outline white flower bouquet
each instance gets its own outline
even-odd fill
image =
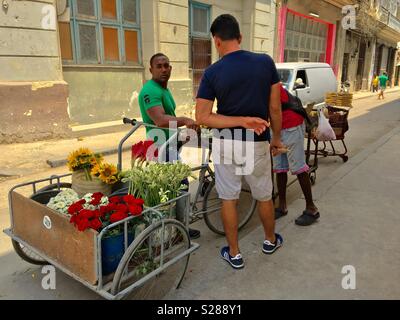
[[[46,206],[65,215],[68,215],[68,207],[75,202],[79,200],[79,196],[78,195],[74,190],[70,189],[65,189],[67,190],[63,190],[54,197],[51,198]]]
[[[122,173],[122,182],[129,182],[129,194],[144,199],[146,207],[153,207],[178,197],[179,193],[188,187],[181,182],[192,174],[191,168],[187,165],[180,162],[170,163],[159,163],[151,162],[144,166],[136,166],[129,170]]]
[[[61,191],[60,193],[50,199],[46,206],[65,215],[70,216],[68,209],[71,205],[80,200],[79,196],[74,190],[70,189],[66,189]],[[88,193],[82,199],[86,200],[83,205],[83,209],[92,210],[96,210],[99,206],[103,206],[109,203],[107,196],[102,196],[98,201],[94,202],[94,198],[92,193]]]

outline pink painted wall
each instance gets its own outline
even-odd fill
[[[279,16],[278,33],[279,44],[278,42],[279,48],[279,54],[278,61],[280,62],[284,62],[284,54],[285,44],[286,24],[286,20],[288,8],[286,5],[285,5],[280,8]]]

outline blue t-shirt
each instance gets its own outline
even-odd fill
[[[239,50],[226,55],[220,60],[207,68],[204,74],[196,97],[213,101],[217,98],[217,113],[226,116],[246,116],[257,117],[268,120],[269,116],[269,102],[271,90],[271,86],[279,82],[280,80],[275,64],[271,57],[265,54],[258,54],[242,50]],[[270,140],[269,129],[259,136],[253,133],[254,137],[254,141],[266,141]],[[242,132],[244,140],[246,130],[243,127]],[[231,130],[238,129],[233,127]]]

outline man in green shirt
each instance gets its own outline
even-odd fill
[[[171,73],[172,67],[170,64],[168,57],[161,53],[158,53],[153,56],[150,61],[150,71],[152,75],[152,79],[147,82],[143,87],[139,95],[139,104],[143,122],[149,124],[164,128],[173,127],[180,127],[185,126],[192,129],[196,129],[197,127],[194,120],[186,117],[176,117],[175,111],[176,105],[171,93],[167,86]],[[165,134],[165,138],[161,132],[151,135],[157,135],[158,140],[161,144],[168,140],[172,132],[165,128],[162,132]],[[152,129],[150,128],[146,128],[148,136]]]
[[[185,126],[191,129],[197,130],[198,128],[194,120],[186,117],[177,117],[175,113],[176,104],[168,87],[168,82],[170,78],[172,67],[167,56],[161,53],[157,53],[150,58],[150,72],[153,78],[147,82],[143,87],[139,95],[139,103],[141,115],[144,123],[155,125],[162,128],[175,128]],[[147,136],[161,145],[167,141],[173,133],[167,129],[157,130],[159,129],[146,128]],[[166,161],[173,161],[179,159],[178,150],[178,144],[171,148],[167,148]],[[194,239],[200,237],[200,230],[189,229],[190,238]],[[188,185],[188,181],[183,182]]]
[[[384,98],[384,91],[386,90],[388,79],[387,74],[386,72],[382,72],[384,73],[380,76],[379,77],[379,83],[380,91],[378,97],[378,99],[379,101],[381,96],[383,100]]]

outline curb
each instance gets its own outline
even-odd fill
[[[355,97],[353,95],[353,101],[356,100],[360,100],[373,97],[377,95],[376,93],[372,93],[370,94],[365,96]],[[396,88],[396,89],[390,91],[386,91],[385,94],[395,93],[400,91],[400,88]]]
[[[50,159],[46,160],[46,163],[52,168],[60,167],[66,165],[67,163],[67,159],[63,158],[64,159]],[[99,153],[103,155],[104,156],[114,154],[118,152],[118,148],[108,148],[110,149],[94,150],[92,151],[95,153]],[[131,149],[131,146],[126,146],[122,148],[122,150],[123,152]]]

